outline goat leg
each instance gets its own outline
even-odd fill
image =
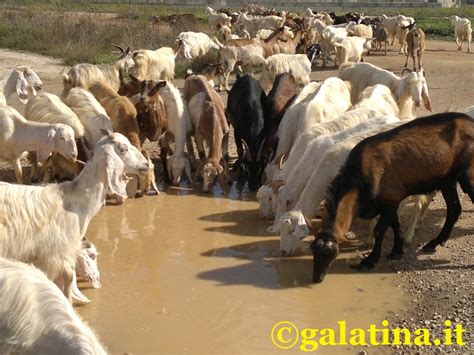
[[[441,231],[437,238],[433,239],[424,246],[423,245],[422,251],[426,253],[434,253],[437,246],[442,245],[449,239],[451,232],[462,211],[462,209],[457,191],[457,184],[455,179],[448,186],[444,187],[441,191],[446,203],[447,209],[447,214],[445,222]]]
[[[394,260],[400,260],[404,253],[403,249],[403,245],[404,239],[402,238],[399,220],[397,214],[395,214],[395,216],[391,225],[393,231],[394,237],[394,244],[391,252],[388,256],[389,259]]]
[[[389,226],[391,226],[395,217],[397,216],[397,208],[385,207],[382,211],[381,215],[374,230],[375,238],[375,244],[373,249],[370,255],[361,261],[356,267],[357,271],[361,271],[373,269],[373,268],[380,258],[383,239],[385,233]]]

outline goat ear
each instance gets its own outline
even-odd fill
[[[107,192],[113,194],[117,196],[123,200],[127,198],[126,186],[129,179],[125,175],[123,171],[124,169],[124,162],[114,153],[108,156],[106,162],[107,189]]]
[[[56,134],[56,130],[52,128],[52,129],[49,130],[46,141],[41,145],[37,151],[37,158],[38,164],[42,166],[46,161],[54,149],[54,143]]]
[[[29,85],[24,76],[23,71],[19,70],[16,71],[16,72],[18,76],[17,78],[16,87],[16,91],[20,101],[24,104],[26,104],[28,99],[28,85]]]
[[[422,97],[425,108],[431,112],[432,112],[431,102],[430,98],[425,89],[423,89],[422,92]]]
[[[141,82],[138,78],[131,74],[129,74],[129,76],[132,82],[136,83],[140,83]]]

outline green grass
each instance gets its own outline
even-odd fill
[[[175,39],[181,31],[190,30],[208,32],[204,7],[148,5],[74,3],[64,0],[26,0],[0,1],[0,47],[27,51],[62,58],[64,65],[73,65],[80,62],[99,63],[107,63],[114,60],[111,44],[124,44],[136,49],[143,48],[152,49],[173,45]],[[447,17],[453,14],[474,19],[474,7],[465,7],[458,9],[422,8],[393,9],[371,8],[366,11],[356,10],[373,16],[382,14],[393,15],[400,13],[413,17],[417,20],[418,26],[426,32],[428,38],[453,39],[453,31]],[[197,16],[199,20],[196,26],[190,28],[189,24],[181,24],[173,27],[159,26],[151,22],[150,18],[157,15],[164,16],[175,13],[191,13]],[[185,74],[188,63],[177,63],[176,73],[179,78]],[[195,71],[199,71],[203,64],[213,58],[195,62],[190,65]],[[344,13],[350,9],[341,9],[337,13]],[[116,18],[111,20],[110,13]]]

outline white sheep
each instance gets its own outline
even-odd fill
[[[363,37],[352,36],[344,38],[340,43],[336,42],[333,44],[337,49],[337,61],[339,65],[341,65],[350,62],[356,63],[362,61],[363,61],[363,55],[364,49],[371,50],[371,43],[372,39]]]
[[[183,55],[185,59],[190,60],[201,57],[207,54],[210,49],[214,49],[219,50],[219,45],[215,42],[206,34],[202,32],[195,32],[189,31],[187,32],[181,32],[176,40],[178,44],[179,48],[176,55]]]
[[[32,266],[11,260],[0,258],[0,297],[2,301],[0,305],[0,353],[5,354],[17,353],[22,354],[84,354],[105,355],[106,351],[92,330],[77,314],[71,305],[55,284],[50,281],[41,271]]]
[[[420,107],[422,100],[426,109],[431,111],[431,102],[425,77],[422,71],[416,72],[412,72],[408,69],[404,69],[410,71],[401,78],[388,70],[382,69],[370,63],[358,63],[342,65],[340,71],[340,79],[351,82],[351,94],[353,102],[356,102],[362,92],[366,87],[378,84],[383,84],[390,88],[395,97],[400,109],[400,118],[410,118],[414,117],[415,106]]]
[[[14,185],[5,183],[0,183],[0,215],[2,219],[0,238],[0,256],[34,264],[46,273],[49,279],[55,281],[69,300],[71,300],[71,288],[73,280],[76,260],[82,248],[81,241],[91,220],[105,204],[106,193],[111,192],[125,200],[126,196],[126,185],[127,179],[124,173],[140,174],[148,170],[147,160],[122,134],[104,131],[105,136],[96,145],[93,154],[79,176],[71,182],[41,186]]]
[[[101,133],[101,129],[104,129],[112,131],[112,123],[105,110],[90,92],[82,88],[77,87],[72,89],[64,100],[64,103],[69,106],[79,119],[85,130],[84,134],[88,142],[93,146],[102,138],[103,134]]]
[[[156,50],[148,50],[144,49],[135,51],[133,53],[133,59],[135,64],[130,71],[136,77],[141,80],[155,80],[153,81],[163,80],[170,81],[174,79],[175,65],[175,53],[171,47],[163,47]]]
[[[454,15],[449,18],[454,29],[454,35],[456,43],[458,46],[458,50],[462,51],[463,42],[466,41],[467,43],[468,53],[471,49],[472,34],[471,21],[466,18],[461,18],[455,15]]]
[[[36,95],[36,90],[40,91],[44,85],[36,73],[28,66],[18,66],[11,71],[0,83],[0,105],[7,105],[7,100],[12,94],[16,92],[20,101],[24,104],[27,102],[29,95]]]
[[[259,82],[264,91],[268,92],[277,76],[286,72],[291,72],[297,84],[307,85],[310,81],[311,63],[306,54],[275,54],[266,59]]]
[[[69,160],[75,161],[77,157],[77,149],[74,137],[74,132],[72,128],[63,124],[52,124],[33,122],[29,122],[14,109],[7,106],[0,106],[0,157],[10,162],[14,166],[17,183],[22,184],[23,178],[22,167],[20,161],[21,154],[27,151],[36,151],[38,161],[43,165],[52,152],[57,152]]]
[[[231,19],[227,14],[223,13],[218,13],[213,9],[211,7],[207,7],[206,10],[207,15],[208,13],[208,22],[210,27],[215,29],[217,25],[224,25],[230,27],[231,27]]]
[[[63,79],[63,90],[62,97],[67,96],[69,90],[74,87],[82,87],[88,89],[93,84],[97,82],[106,83],[111,86],[114,90],[118,90],[120,86],[119,73],[120,69],[127,71],[134,66],[135,63],[132,57],[132,52],[130,51],[130,47],[126,48],[119,46],[114,46],[120,50],[120,55],[114,63],[97,65],[85,63],[77,64],[72,67],[68,70],[64,70],[60,73]]]

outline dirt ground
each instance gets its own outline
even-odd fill
[[[419,227],[412,245],[408,246],[405,256],[402,260],[389,263],[391,268],[398,273],[399,287],[405,291],[410,307],[402,314],[394,314],[390,322],[411,328],[424,327],[431,329],[436,335],[441,337],[444,327],[443,322],[449,318],[454,324],[461,323],[467,331],[464,340],[466,344],[462,347],[443,347],[431,348],[430,353],[444,353],[449,352],[474,353],[474,338],[472,333],[474,286],[473,278],[474,260],[472,254],[474,243],[474,210],[473,205],[466,195],[460,192],[463,212],[453,231],[450,240],[432,256],[417,255],[418,248],[437,235],[444,221],[445,215],[445,205],[439,193],[435,198],[423,222]],[[432,104],[433,112],[458,111],[474,104],[474,53],[457,52],[455,42],[428,41],[424,57],[424,65]],[[19,64],[29,65],[38,73],[45,85],[44,90],[59,94],[63,88],[58,74],[63,68],[58,60],[41,56],[7,50],[0,50],[0,78],[4,76],[9,69]],[[387,56],[379,54],[364,57],[366,61],[400,74],[405,60],[403,56],[398,55],[397,48],[392,47]],[[337,75],[337,71],[332,67],[323,70],[319,67],[313,67],[312,80],[320,80]],[[0,163],[0,179],[6,181],[14,181],[13,170],[5,163]],[[397,353],[427,353],[426,350],[413,348],[399,348]],[[14,98],[10,100],[22,113],[24,109]],[[153,142],[150,146],[156,158],[157,148]],[[181,88],[184,81],[176,79],[176,85]],[[419,115],[427,115],[428,111],[420,111]],[[381,264],[388,264],[384,259]],[[224,93],[222,99],[227,100]],[[385,241],[391,240],[388,236]]]

